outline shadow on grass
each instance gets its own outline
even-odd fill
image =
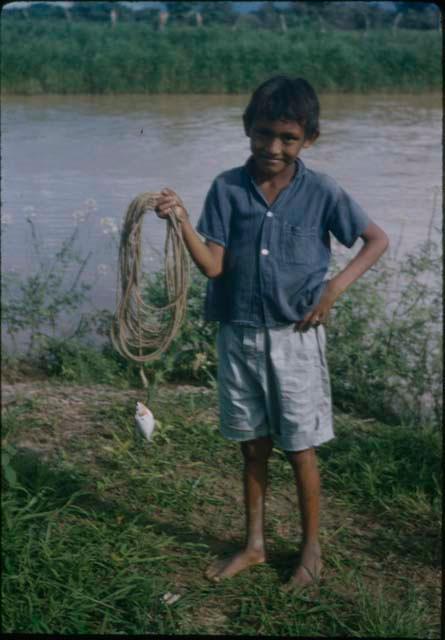
[[[95,482],[87,473],[41,460],[36,452],[23,448],[18,450],[12,461],[19,483],[34,495],[45,489],[51,493],[50,502],[56,509],[77,493],[72,503],[98,517],[103,513],[108,517],[123,515],[129,520],[137,520],[139,527],[148,526],[158,535],[172,536],[179,545],[196,544],[206,546],[211,554],[224,557],[239,551],[243,544],[242,537],[234,537],[230,540],[223,540],[178,521],[181,516],[167,509],[159,518],[143,513],[142,509],[132,509],[122,498],[106,500],[97,495]],[[344,491],[347,498],[353,486],[360,486],[360,493],[355,496],[352,490],[350,509],[360,511],[373,520],[380,520],[382,524],[368,540],[363,552],[383,561],[390,551],[409,560],[436,568],[441,562],[439,539],[440,533],[433,528],[406,527],[389,513],[385,523],[384,513],[380,513],[375,500],[367,501],[369,477],[364,478],[362,460],[369,460],[371,443],[344,433],[341,443],[323,449],[320,458],[327,469],[335,472],[334,478],[325,482],[335,493]],[[297,551],[274,545],[268,551],[269,563],[282,581],[287,579],[298,561]],[[338,465],[344,463],[343,474],[338,473]],[[392,474],[399,472],[399,464],[396,468],[392,468]]]
[[[442,552],[440,542],[440,532],[427,534],[419,532],[411,532],[403,531],[395,525],[382,530],[369,540],[369,544],[363,547],[363,551],[371,557],[375,557],[384,564],[385,560],[388,555],[388,550],[406,560],[439,569],[442,565]]]
[[[31,493],[36,494],[46,490],[49,494],[47,507],[56,509],[77,493],[71,504],[80,508],[91,516],[113,520],[116,516],[123,517],[128,522],[136,521],[139,528],[149,527],[154,534],[173,538],[180,547],[189,544],[206,546],[209,552],[220,558],[225,559],[239,551],[243,546],[243,538],[234,536],[231,540],[222,540],[208,533],[204,533],[173,520],[168,522],[145,514],[139,510],[131,509],[121,500],[109,500],[99,497],[92,488],[89,476],[61,467],[53,467],[45,461],[41,460],[36,452],[24,448],[18,450],[13,460],[18,482]],[[298,561],[298,555],[295,550],[277,549],[271,548],[268,552],[268,564],[276,573],[278,580],[284,583],[289,579]]]
[[[105,500],[97,495],[92,487],[91,480],[88,475],[70,469],[66,469],[62,466],[56,467],[41,459],[35,451],[24,448],[18,448],[12,460],[18,483],[30,493],[35,494],[46,491],[50,494],[48,507],[56,509],[77,493],[71,504],[80,508],[93,516],[99,516],[103,514],[110,518],[118,515],[123,516],[129,521],[136,519],[139,526],[148,527],[156,534],[172,537],[181,545],[191,544],[201,544],[207,546],[210,552],[220,555],[230,554],[239,550],[242,543],[241,539],[234,539],[233,542],[219,539],[206,533],[202,533],[176,522],[167,522],[145,515],[140,510],[130,509],[122,500]]]
[[[45,489],[51,489],[55,507],[59,506],[59,502],[65,502],[75,493],[87,489],[88,477],[72,469],[66,469],[61,466],[57,467],[50,466],[47,462],[43,461],[35,451],[24,447],[16,448],[16,452],[12,460],[12,464],[17,476],[17,480],[20,485],[32,493],[37,493]]]

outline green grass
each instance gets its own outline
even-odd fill
[[[236,31],[223,27],[188,28],[173,27],[160,34],[147,24],[119,23],[114,30],[107,24],[72,24],[49,20],[33,20],[21,22],[6,18],[2,20],[2,89],[4,93],[30,94],[49,93],[247,93],[272,74],[285,73],[307,77],[318,91],[366,92],[382,90],[415,92],[441,89],[441,34],[436,31],[398,30],[395,34],[390,30],[372,30],[367,33],[330,30],[323,32],[301,28],[282,33],[260,29],[241,29]]]
[[[2,543],[3,553],[3,632],[132,634],[211,634],[439,638],[439,582],[437,578],[440,523],[440,443],[438,433],[420,428],[407,434],[406,428],[367,422],[340,413],[336,417],[337,439],[319,449],[324,491],[321,530],[326,575],[319,588],[300,594],[287,594],[280,589],[295,559],[300,528],[291,468],[279,451],[271,457],[266,529],[270,562],[217,585],[209,584],[202,575],[211,558],[234,551],[243,541],[243,510],[241,496],[241,461],[237,445],[223,440],[217,432],[215,391],[183,391],[179,388],[160,386],[151,404],[158,422],[152,446],[134,438],[132,419],[136,391],[120,391],[104,386],[90,389],[91,396],[85,398],[86,388],[42,382],[35,402],[23,393],[4,410],[3,448],[5,452]],[[161,597],[168,592],[182,594],[176,604],[166,605]],[[61,420],[64,411],[79,411],[79,420]],[[37,450],[45,442],[45,453]]]

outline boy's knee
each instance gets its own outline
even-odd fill
[[[245,462],[265,462],[270,457],[274,443],[270,437],[263,437],[257,439],[244,442],[241,443],[241,449]]]
[[[317,464],[316,452],[314,447],[312,447],[307,449],[299,451],[294,452],[290,451],[286,451],[286,455],[292,467],[300,469],[309,466],[313,466]]]

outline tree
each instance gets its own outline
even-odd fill
[[[184,24],[190,21],[190,19],[194,17],[196,12],[198,9],[198,3],[194,2],[184,1],[171,1],[165,3],[169,16],[169,22],[176,24]]]
[[[325,17],[328,22],[335,27],[342,29],[364,29],[366,30],[372,26],[377,8],[373,7],[369,2],[356,1],[352,2],[337,2],[327,3],[325,10]]]
[[[290,24],[297,26],[305,26],[312,27],[317,26],[321,32],[326,30],[326,14],[329,10],[329,6],[333,3],[329,1],[312,2],[310,1],[301,1],[293,0],[290,4],[289,10]]]
[[[46,19],[51,18],[56,18],[63,19],[64,13],[62,7],[56,5],[52,5],[45,3],[37,3],[32,5],[28,8],[28,12],[29,17],[33,18],[42,18]]]
[[[280,26],[280,22],[279,13],[276,8],[273,2],[269,0],[263,3],[260,8],[256,11],[254,13],[259,19],[265,28],[274,29],[278,29]]]
[[[393,31],[398,27],[416,29],[431,29],[440,27],[440,11],[435,3],[413,2],[405,1],[395,3],[395,12],[393,20]]]
[[[147,8],[132,11],[133,15],[133,19],[137,22],[143,22],[149,25],[154,28],[158,28],[159,24],[159,17],[160,11],[156,8],[147,7]]]
[[[90,2],[83,0],[76,0],[69,9],[74,19],[83,19],[95,21],[109,21],[110,17],[110,10],[116,5],[112,2]]]
[[[224,1],[219,2],[211,1],[207,1],[198,3],[198,8],[203,20],[203,24],[207,25],[216,24],[233,24],[236,18],[236,14],[233,9],[233,3]]]
[[[240,28],[243,29],[257,29],[261,27],[261,22],[258,16],[254,12],[250,12],[252,13],[239,14],[232,26],[232,30],[236,30]]]

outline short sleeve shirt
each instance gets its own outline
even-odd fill
[[[329,176],[306,168],[301,159],[297,158],[297,170],[293,179],[278,195],[273,203],[269,204],[247,169],[247,164],[224,172],[215,178],[207,195],[197,227],[197,232],[207,239],[225,247],[223,275],[208,281],[205,303],[205,319],[257,327],[288,324],[302,319],[319,300],[326,284],[325,276],[328,270],[331,253],[330,234],[349,249],[368,226],[370,219],[360,206]]]

